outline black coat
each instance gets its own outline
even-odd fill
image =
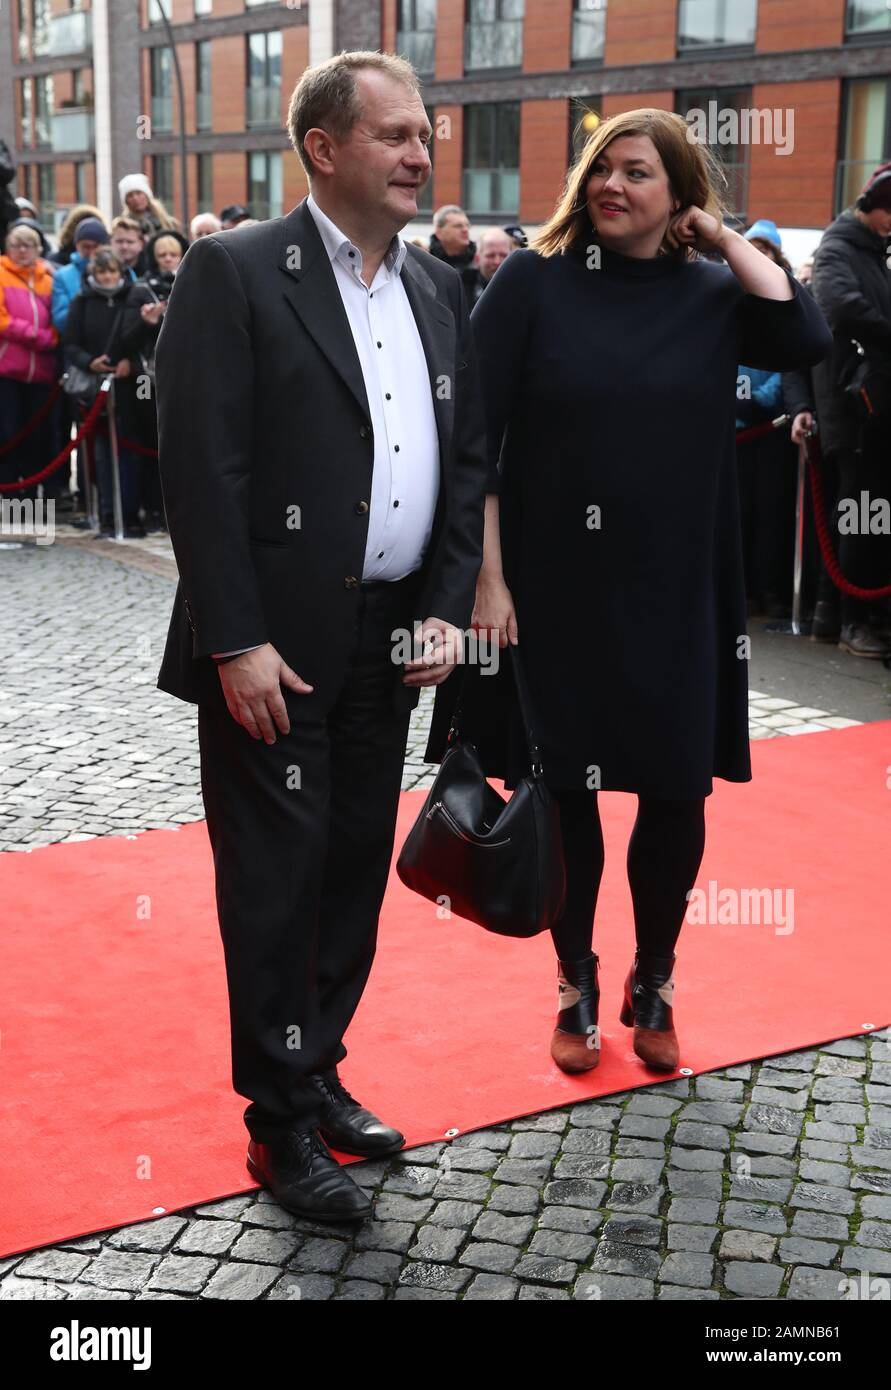
[[[72,299],[61,340],[66,364],[73,364],[88,370],[91,361],[106,352],[112,365],[130,356],[122,343],[122,328],[125,309],[133,282],[128,277],[113,296],[104,296],[88,285],[84,276],[81,291]],[[134,387],[132,377],[115,379],[116,415],[125,437],[132,437],[137,425],[137,416],[134,410]],[[131,372],[135,369],[131,360]]]
[[[857,339],[874,359],[891,360],[891,274],[887,268],[885,240],[866,226],[848,209],[826,229],[815,255],[812,290],[833,332],[833,352],[813,370],[813,389],[823,451],[854,450],[861,443],[859,420],[855,406],[844,394],[843,387],[859,361],[850,339]],[[800,377],[787,394],[787,400],[799,392],[802,384]]]
[[[545,778],[557,786],[640,792],[670,799],[708,796],[714,777],[750,781],[747,705],[746,615],[735,460],[736,385],[739,362],[775,370],[814,362],[831,349],[830,332],[807,290],[793,281],[794,299],[780,302],[746,294],[729,268],[700,259],[683,263],[667,256],[645,261],[602,251],[601,268],[588,268],[584,245],[560,257],[515,250],[499,269],[472,314],[489,425],[490,491],[499,491],[503,565],[517,612],[519,647],[537,721]],[[467,669],[475,687],[468,733],[479,710],[480,747],[486,771],[514,786],[527,769],[507,664],[494,676]],[[457,670],[438,688],[426,757],[440,759],[461,674]]]
[[[271,642],[290,666],[315,688],[299,705],[309,716],[327,712],[335,700],[350,658],[367,536],[374,447],[361,366],[331,264],[305,200],[283,217],[201,238],[191,245],[179,268],[155,349],[161,478],[167,519],[180,574],[158,686],[186,701],[222,700],[219,676],[210,654]],[[469,623],[481,557],[486,464],[483,415],[468,316],[458,275],[409,243],[401,274],[427,359],[439,440],[440,484],[433,526],[422,567],[416,617],[440,617],[464,629]],[[403,667],[394,662],[393,707],[404,711],[417,705],[419,688],[402,685]],[[300,506],[300,529],[288,529],[288,507]]]

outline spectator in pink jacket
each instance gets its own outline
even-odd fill
[[[59,374],[58,334],[51,321],[53,275],[50,265],[41,255],[42,245],[37,230],[20,224],[12,227],[6,235],[5,254],[0,255],[0,449],[34,416],[53,389]],[[57,440],[56,407],[13,450],[0,453],[0,481],[7,482],[30,476],[51,460]],[[60,484],[61,471],[45,480],[44,495],[54,495]],[[37,486],[32,486],[7,496],[35,497]]]

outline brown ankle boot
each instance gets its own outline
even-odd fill
[[[551,1057],[564,1072],[575,1073],[587,1071],[596,1067],[600,1059],[600,1030],[598,1025],[599,987],[597,977],[599,957],[593,953],[580,961],[570,962],[558,960],[559,1012],[556,1026],[551,1039]]]
[[[625,984],[624,1001],[620,1016],[622,1024],[634,1027],[633,1051],[653,1069],[672,1071],[677,1069],[679,1058],[679,1045],[673,1022],[672,1006],[674,983],[672,975],[675,955],[661,957],[642,954],[638,948]]]

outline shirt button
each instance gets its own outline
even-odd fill
[[[369,505],[367,501],[361,500],[355,504],[355,508],[354,509],[357,514],[366,514],[369,510]]]
[[[371,434],[371,428],[367,425],[363,424],[359,430],[359,434],[363,439],[368,438]]]
[[[344,587],[351,589],[355,588],[358,584],[358,579],[354,576],[351,575],[344,578]]]
[[[393,503],[394,508],[398,508],[399,504],[400,506],[399,500],[395,500]]]
[[[379,552],[378,557],[379,558],[383,558],[384,554],[384,552]]]
[[[382,346],[381,342],[379,341],[378,340],[376,344],[378,348],[381,348]]]
[[[391,393],[387,392],[386,394],[385,392],[385,399],[390,401],[391,397]]]
[[[397,444],[398,445],[394,445],[394,452],[399,452],[400,448],[401,447]]]

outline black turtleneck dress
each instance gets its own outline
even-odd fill
[[[518,249],[502,264],[472,314],[489,429],[490,492],[499,492],[503,567],[517,612],[520,656],[530,689],[546,782],[553,786],[626,791],[675,800],[711,795],[713,776],[740,783],[751,780],[748,734],[746,609],[735,464],[735,428],[738,363],[780,371],[816,364],[832,349],[831,333],[809,292],[792,279],[794,299],[777,302],[745,292],[728,266],[703,259],[633,258],[600,248],[600,265],[581,248],[550,257]],[[479,747],[486,772],[514,788],[529,769],[508,660],[502,652],[499,673],[483,676],[478,666],[458,667],[437,690],[427,758],[441,759],[455,699],[465,678],[465,729]]]

